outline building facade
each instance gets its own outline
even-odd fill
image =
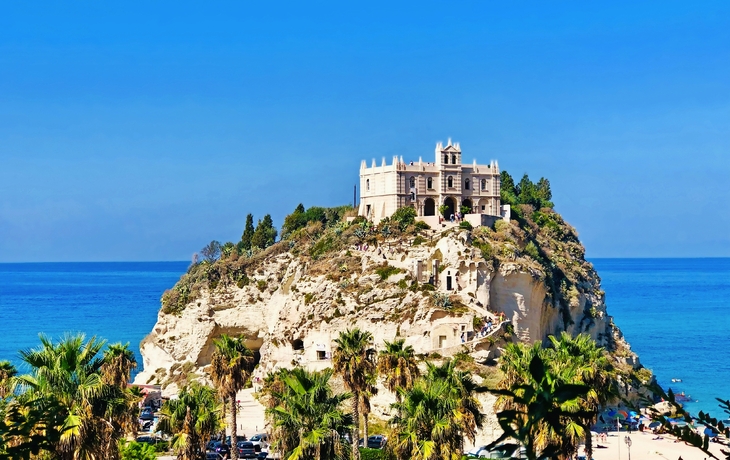
[[[462,154],[459,143],[452,143],[450,138],[446,146],[439,142],[435,147],[435,162],[424,162],[419,158],[418,162],[405,163],[402,157],[393,157],[392,163],[388,165],[383,157],[381,166],[376,166],[374,159],[370,168],[362,160],[360,171],[360,199],[359,214],[376,223],[382,219],[391,216],[399,207],[412,206],[423,220],[438,220],[439,206],[446,206],[442,216],[447,219],[463,207],[469,208],[468,215],[502,216],[503,212],[500,201],[500,173],[497,161],[491,161],[489,165],[478,165],[475,160],[472,164],[462,165]]]

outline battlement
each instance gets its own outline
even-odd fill
[[[442,205],[446,207],[445,216],[465,209],[471,213],[497,216],[501,215],[500,194],[500,174],[498,162],[491,159],[489,164],[479,165],[475,159],[471,164],[462,164],[462,153],[460,144],[449,139],[445,146],[442,142],[436,143],[433,162],[424,162],[421,156],[417,161],[405,162],[402,156],[395,155],[389,164],[383,156],[379,167],[374,158],[369,168],[366,160],[361,161],[360,170],[360,214],[376,221],[389,216],[400,207],[411,206],[415,208],[419,216],[436,216],[436,209]]]

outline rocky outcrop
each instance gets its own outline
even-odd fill
[[[145,369],[136,376],[136,383],[160,383],[165,394],[172,395],[189,379],[206,380],[215,339],[222,334],[246,336],[248,346],[256,353],[255,381],[277,368],[303,365],[316,370],[330,366],[334,340],[341,331],[355,327],[372,332],[376,348],[385,341],[403,337],[420,355],[447,356],[462,352],[470,353],[478,362],[494,362],[506,341],[547,341],[548,336],[566,331],[574,335],[584,332],[615,354],[625,366],[638,366],[638,360],[608,315],[598,276],[583,256],[584,252],[574,232],[558,215],[544,210],[534,221],[523,214],[520,221],[498,222],[493,229],[482,227],[472,230],[449,226],[434,230],[376,231],[365,224],[344,224],[327,230],[312,224],[293,237],[262,252],[227,256],[216,262],[196,264],[163,299],[163,308],[151,333],[140,345]],[[384,388],[372,401],[374,417],[387,417],[392,397]],[[494,414],[489,414],[487,431],[493,433],[497,426]],[[486,337],[480,328],[489,321],[496,326]],[[485,395],[485,408],[492,408],[494,400]]]

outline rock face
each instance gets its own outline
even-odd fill
[[[590,264],[583,259],[583,251],[576,238],[558,237],[536,228],[531,235],[526,224],[500,222],[496,230],[481,227],[472,231],[449,227],[371,240],[369,245],[343,233],[346,244],[315,259],[295,242],[284,242],[242,262],[243,269],[229,267],[233,258],[196,268],[199,281],[191,281],[192,274],[185,275],[174,289],[187,295],[183,298],[174,292],[167,293],[153,330],[140,346],[145,368],[136,378],[136,383],[161,383],[165,394],[174,394],[185,381],[192,378],[205,379],[213,348],[213,339],[223,334],[244,335],[258,360],[253,381],[280,367],[305,366],[315,370],[330,366],[334,339],[345,329],[358,328],[372,332],[376,348],[400,336],[421,355],[446,356],[467,350],[479,361],[498,358],[504,340],[541,341],[564,330],[574,334],[585,332],[609,350],[623,349],[628,363],[639,364],[607,314],[599,278]],[[384,389],[373,402],[375,416],[387,414],[390,395]],[[496,325],[505,320],[485,338],[479,329],[489,321]],[[530,241],[540,249],[537,254],[529,248]],[[573,230],[564,225],[563,233]]]

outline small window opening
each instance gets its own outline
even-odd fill
[[[369,191],[370,189],[370,181],[368,178],[366,181],[366,190]]]
[[[452,176],[449,176],[447,179],[447,185],[449,188],[453,187],[453,180]]]
[[[427,180],[427,187],[428,189],[432,189],[433,187],[432,178],[429,177]]]
[[[470,181],[471,180],[467,179],[465,181],[465,189],[468,190],[470,189]]]
[[[322,350],[317,350],[317,359],[320,360],[325,360],[326,358],[326,352]]]
[[[410,177],[409,183],[411,188],[415,187],[415,177]]]
[[[487,184],[487,183],[486,179],[482,179],[481,182],[481,190],[486,190]]]
[[[454,154],[452,154],[452,164],[455,164],[453,165],[457,164],[456,161],[456,155]]]

